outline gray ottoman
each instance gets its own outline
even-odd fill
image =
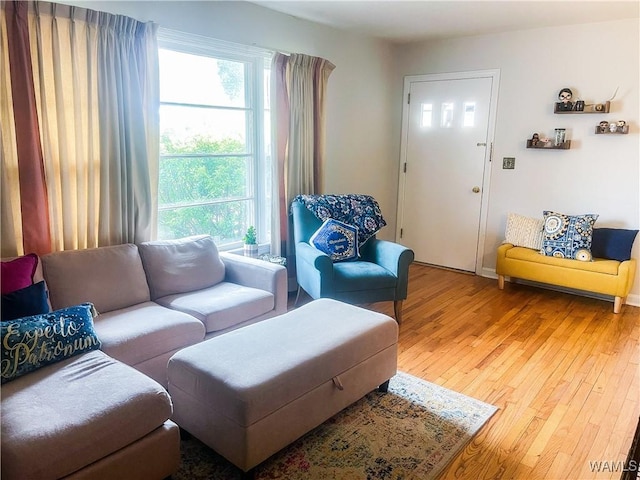
[[[386,383],[396,373],[398,325],[391,317],[329,299],[318,299],[288,313],[231,332],[183,349],[171,358],[168,365],[168,389],[174,404],[173,421],[244,471],[248,471],[278,451],[377,387]]]

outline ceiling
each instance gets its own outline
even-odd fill
[[[396,0],[358,0],[294,1],[258,0],[251,2],[267,8],[303,19],[398,43],[477,35],[542,27],[599,22],[639,17],[640,0],[603,1],[595,0],[561,0],[551,1],[507,0],[499,1],[471,0],[418,0],[412,1]]]

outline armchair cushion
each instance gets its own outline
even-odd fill
[[[314,245],[317,249],[328,255],[332,261],[336,262],[355,259],[359,257],[358,244],[358,228],[353,226],[328,217],[310,239],[310,243]]]

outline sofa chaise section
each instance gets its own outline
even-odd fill
[[[47,366],[4,384],[2,390],[2,480],[22,479],[103,478],[135,479],[140,478],[166,478],[176,471],[180,461],[179,428],[169,420],[172,414],[172,404],[169,395],[158,383],[134,369],[110,357],[98,349]]]

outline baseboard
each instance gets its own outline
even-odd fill
[[[517,279],[515,283],[534,286],[551,290],[578,295],[586,297],[609,301],[613,302],[613,297],[611,296],[594,293],[557,286],[525,280]],[[634,294],[629,294],[625,303],[636,307],[640,306],[640,295]],[[498,276],[495,271],[495,269],[483,268],[481,276],[496,279],[497,281]],[[510,281],[512,281],[509,277],[505,277]]]

